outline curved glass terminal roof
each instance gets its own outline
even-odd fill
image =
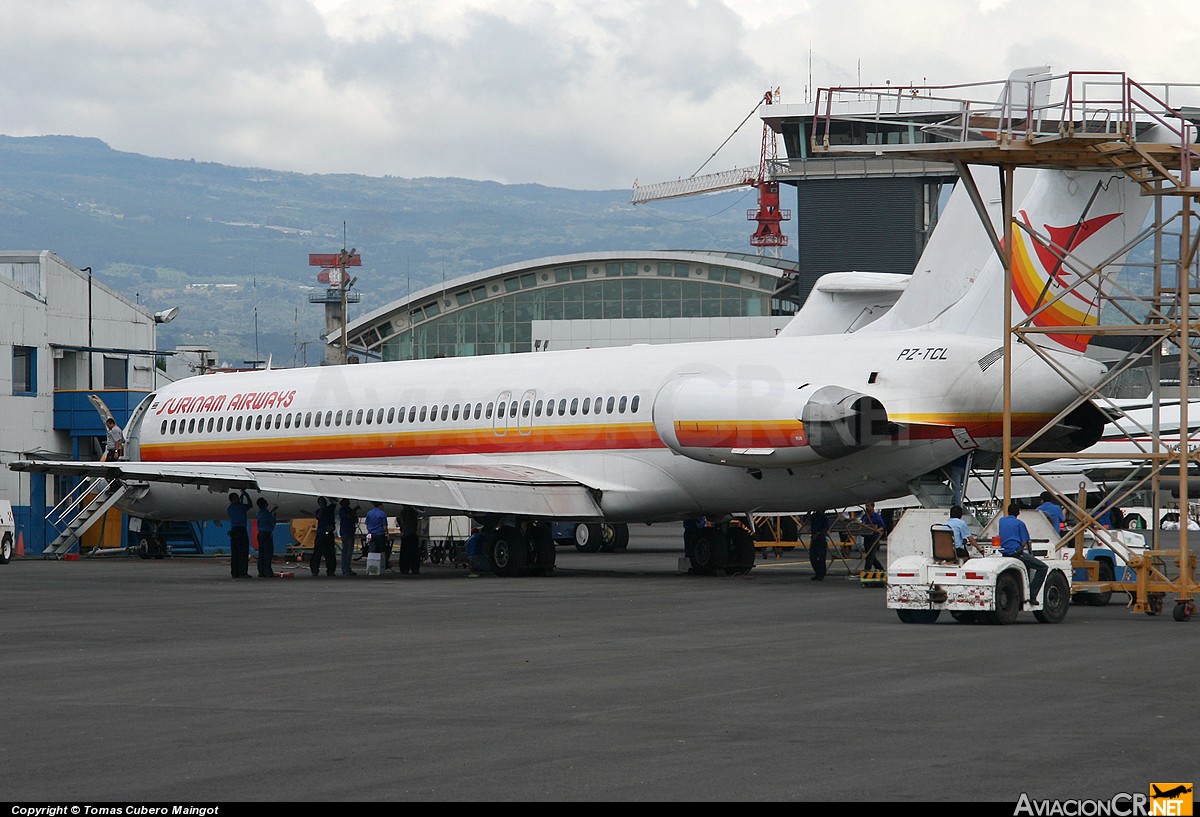
[[[799,304],[782,296],[797,273],[797,262],[738,253],[684,251],[582,253],[551,257],[479,272],[425,290],[350,322],[347,331],[349,347],[371,359],[397,360],[532,351],[531,329],[533,320],[772,316],[794,314]]]

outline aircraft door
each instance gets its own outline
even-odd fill
[[[494,434],[497,436],[506,436],[510,424],[515,425],[515,418],[509,418],[512,393],[509,389],[500,393],[496,399],[496,409],[492,417]]]
[[[140,461],[140,441],[143,421],[149,408],[154,401],[155,393],[151,393],[141,401],[132,414],[124,432],[126,437],[125,454],[125,460]]]
[[[517,406],[518,415],[516,419],[516,424],[519,434],[527,436],[532,435],[533,421],[533,406],[536,395],[536,390],[529,389],[524,392]]]

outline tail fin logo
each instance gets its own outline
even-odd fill
[[[1014,242],[1013,265],[1013,290],[1019,304],[1026,316],[1040,309],[1033,321],[1034,325],[1043,328],[1063,326],[1098,326],[1100,309],[1098,285],[1090,281],[1083,285],[1070,283],[1071,271],[1065,268],[1064,258],[1110,222],[1120,217],[1120,212],[1089,219],[1067,227],[1044,226],[1054,247],[1045,246],[1040,242],[1033,240],[1034,256],[1030,255],[1026,239],[1022,237]],[[1091,336],[1075,334],[1049,334],[1050,338],[1073,351],[1084,352]],[[1027,227],[1031,227],[1030,219],[1025,211],[1019,212]],[[1057,298],[1052,305],[1045,305]]]

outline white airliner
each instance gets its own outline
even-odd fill
[[[125,430],[130,461],[111,463],[19,462],[11,468],[105,477],[127,488],[118,505],[132,516],[153,520],[224,518],[228,490],[246,488],[279,505],[281,518],[307,516],[317,495],[381,501],[392,515],[405,503],[431,513],[467,513],[492,528],[492,568],[503,576],[553,568],[555,551],[545,521],[623,524],[838,507],[910,493],[909,483],[978,449],[994,452],[1002,447],[1003,270],[967,194],[957,189],[910,282],[888,313],[860,329],[828,332],[839,321],[847,329],[861,319],[861,297],[838,317],[836,296],[811,299],[781,336],[773,338],[350,365],[196,376],[160,389],[137,407]],[[1099,299],[1093,284],[1076,286],[1078,262],[1061,263],[1061,248],[1088,266],[1117,256],[1143,225],[1149,202],[1122,173],[1019,171],[1014,208],[1030,231],[1014,231],[1014,308],[1046,328],[1096,325]],[[1012,424],[1016,437],[1041,428],[1079,398],[1077,391],[1029,348],[1014,344]],[[696,573],[733,572],[753,566],[754,544],[740,526],[724,524],[704,531],[687,552]],[[1080,450],[1096,440],[1106,418],[1086,402],[1060,423],[1056,449]],[[1085,384],[1099,381],[1105,366],[1084,356],[1087,335],[1057,333],[1056,362]],[[1000,219],[995,169],[975,172],[997,230]]]

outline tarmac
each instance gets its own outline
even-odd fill
[[[1061,625],[1038,624],[1027,612],[1012,626],[900,623],[878,587],[864,587],[837,563],[824,582],[814,582],[803,550],[765,557],[748,576],[700,577],[680,573],[681,539],[678,526],[639,526],[626,552],[585,554],[560,546],[555,576],[470,579],[462,568],[425,564],[419,576],[388,574],[313,578],[303,565],[292,579],[230,579],[227,559],[179,557],[157,561],[118,556],[68,562],[27,559],[0,566],[0,639],[5,695],[0,734],[0,792],[14,803],[182,803],[420,801],[1016,802],[1030,800],[1108,800],[1122,793],[1146,794],[1152,782],[1195,780],[1197,624],[1158,616],[1131,613],[1118,593],[1106,608],[1073,605]]]

